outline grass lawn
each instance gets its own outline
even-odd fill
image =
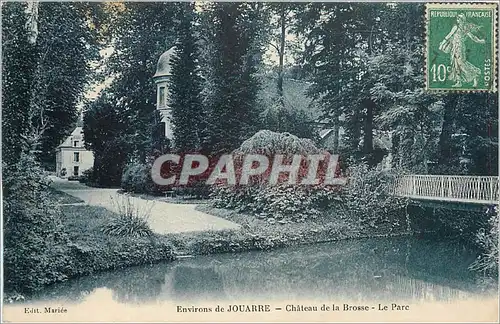
[[[118,215],[102,207],[83,205],[59,205],[60,217],[63,233],[63,237],[58,245],[45,252],[39,251],[48,258],[55,257],[55,261],[45,269],[46,273],[39,275],[47,277],[44,281],[50,284],[68,279],[101,271],[117,269],[138,265],[158,263],[164,261],[170,261],[175,259],[175,254],[172,246],[165,236],[153,235],[145,237],[117,236],[105,234],[102,230],[107,223]],[[51,192],[58,201],[77,202],[71,196],[52,189]]]
[[[57,190],[53,188],[50,188],[50,193],[58,203],[59,204],[67,204],[82,203],[85,202],[81,199],[73,196],[61,191]]]
[[[87,205],[61,205],[62,202],[67,203],[81,202],[79,199],[51,188],[50,193],[58,204],[53,207],[57,212],[55,217],[59,218],[61,225],[58,230],[56,244],[52,244],[47,250],[37,250],[37,257],[41,260],[53,260],[49,262],[44,262],[40,268],[36,270],[36,282],[24,291],[7,291],[4,300],[18,300],[19,296],[25,297],[19,293],[26,294],[26,298],[30,298],[32,293],[46,285],[64,281],[68,279],[103,271],[124,268],[137,265],[153,264],[165,261],[173,261],[176,257],[173,246],[166,237],[154,234],[143,237],[133,237],[129,235],[117,236],[107,234],[102,231],[106,224],[120,216],[104,208]]]
[[[162,261],[169,261],[174,259],[173,249],[166,237],[157,235],[147,237],[115,236],[109,235],[102,232],[105,224],[118,215],[102,207],[84,205],[80,206],[62,206],[62,222],[70,242],[69,246],[71,255],[75,256],[74,261],[76,267],[74,275],[88,274],[97,271],[120,268],[136,265],[156,263]]]

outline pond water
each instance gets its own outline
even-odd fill
[[[268,300],[303,298],[312,300],[339,299],[351,300],[408,301],[427,300],[448,301],[494,295],[497,290],[497,280],[485,278],[480,274],[469,271],[468,266],[477,258],[477,253],[453,241],[438,241],[434,239],[410,237],[350,240],[266,251],[200,256],[169,263],[141,266],[101,273],[50,286],[34,297],[32,301],[43,302],[65,301],[78,303],[104,291],[115,302],[126,304],[138,304],[171,301],[232,301],[264,298]]]

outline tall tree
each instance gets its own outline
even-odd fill
[[[86,86],[92,78],[92,74],[88,64],[97,57],[99,46],[96,25],[101,5],[94,3],[39,3],[37,39],[35,47],[37,64],[32,89],[34,102],[43,112],[43,119],[37,122],[44,125],[44,130],[40,145],[40,159],[47,167],[55,165],[55,149],[60,143],[71,131],[74,126],[79,114],[77,104],[81,99]]]
[[[498,96],[494,94],[484,93],[471,93],[467,94],[457,94],[457,98],[456,112],[454,115],[454,130],[450,146],[458,149],[456,154],[458,162],[462,162],[460,168],[462,173],[477,175],[498,175]]]
[[[113,53],[109,60],[107,72],[114,76],[113,87],[113,94],[118,100],[118,104],[124,120],[127,124],[125,132],[130,135],[132,152],[131,159],[136,158],[144,161],[151,150],[151,139],[155,128],[153,124],[156,98],[156,88],[152,80],[158,59],[163,52],[174,44],[176,37],[174,19],[166,19],[166,17],[175,17],[179,3],[152,2],[150,3],[125,3],[114,24],[111,31],[114,48]]]
[[[3,118],[3,158],[2,162],[4,222],[4,257],[5,285],[8,290],[19,292],[25,292],[41,287],[56,278],[64,278],[64,265],[53,260],[61,260],[60,253],[54,246],[61,246],[65,243],[65,235],[62,230],[57,207],[50,196],[49,185],[50,181],[35,157],[42,147],[46,155],[63,134],[51,134],[51,128],[59,127],[58,131],[66,129],[69,125],[68,119],[53,112],[75,111],[74,100],[81,95],[82,85],[88,71],[77,69],[87,64],[86,59],[74,54],[81,49],[79,41],[67,40],[60,34],[49,32],[53,26],[48,10],[54,8],[54,16],[59,16],[59,10],[63,7],[70,19],[76,18],[72,14],[79,14],[78,8],[71,6],[33,1],[27,3],[2,3],[2,28],[4,59],[2,66],[3,96],[2,108]],[[75,69],[76,84],[66,84],[69,108],[58,106],[61,102],[58,86],[62,80],[68,81],[66,74],[71,72],[70,65]],[[66,31],[71,37],[72,28],[85,28],[76,21],[77,26],[63,19],[59,21],[58,30]],[[53,57],[53,50],[57,46],[59,59]],[[60,66],[50,64],[47,60],[55,60]]]
[[[300,36],[294,32],[296,20],[296,14],[302,10],[307,4],[303,3],[294,3],[279,2],[275,3],[267,3],[265,7],[266,12],[265,19],[267,27],[267,42],[272,54],[270,62],[272,71],[265,73],[263,82],[266,83],[266,78],[272,75],[275,84],[272,99],[272,104],[268,104],[265,108],[263,117],[265,118],[264,123],[265,127],[278,132],[289,132],[299,135],[304,135],[309,132],[308,137],[313,137],[313,133],[308,130],[310,119],[303,111],[298,111],[296,103],[287,96],[294,87],[289,85],[294,81],[286,82],[286,77],[290,78],[290,63],[299,52]],[[287,86],[292,89],[285,89]]]
[[[252,135],[257,129],[256,99],[259,86],[258,80],[255,75],[262,51],[260,40],[258,36],[258,26],[261,4],[257,3],[213,3],[207,12],[212,26],[209,30],[213,32],[210,38],[212,45],[209,57],[210,73],[205,84],[207,88],[207,132],[204,140],[205,146],[215,153],[231,151],[239,146],[241,142]]]
[[[341,124],[345,128],[346,134],[344,139],[347,144],[347,154],[368,156],[372,154],[373,118],[376,107],[369,94],[369,85],[364,81],[371,80],[366,78],[367,68],[365,56],[379,46],[382,33],[380,29],[380,11],[381,5],[369,4],[358,4],[354,6],[350,4],[313,3],[305,7],[303,11],[297,13],[297,31],[306,36],[306,44],[303,62],[312,74],[311,79],[312,83],[309,94],[323,106],[324,121],[330,123],[335,129],[335,136],[338,136],[338,129]],[[363,149],[358,148],[363,142]]]
[[[152,78],[155,72],[158,59],[163,52],[174,44],[176,37],[176,19],[166,19],[175,17],[180,4],[164,2],[136,3],[127,2],[116,6],[110,6],[106,7],[113,20],[109,27],[111,43],[114,49],[106,64],[105,75],[113,77],[110,86],[102,90],[100,95],[104,97],[93,105],[88,106],[88,120],[95,118],[105,118],[102,122],[90,123],[84,127],[86,140],[90,141],[89,146],[98,150],[103,145],[112,149],[99,151],[100,156],[94,160],[94,170],[96,178],[103,184],[110,185],[120,185],[120,175],[126,163],[135,160],[145,162],[147,158],[152,152],[157,141],[153,136],[157,133],[156,94],[156,88]],[[106,113],[109,109],[109,105],[115,105],[113,111],[118,116],[112,117],[119,121],[119,126],[108,136],[99,137],[100,132],[98,128],[105,121]],[[116,156],[116,150],[122,152]],[[115,163],[108,164],[116,158]]]
[[[19,158],[24,145],[25,140],[23,137],[29,127],[29,115],[31,99],[30,93],[32,85],[33,75],[36,65],[36,59],[34,42],[30,42],[28,37],[26,12],[26,4],[18,2],[16,3],[6,3],[2,5],[2,50],[3,52],[2,67],[2,159],[4,164],[9,165],[15,163]]]
[[[127,133],[127,122],[123,117],[119,104],[119,99],[109,90],[87,105],[84,115],[84,131],[86,148],[93,151],[94,155],[93,180],[98,184],[104,186],[114,186],[119,185],[121,181],[122,171],[128,161],[128,156],[131,154],[132,148],[128,143],[133,140],[132,136]]]
[[[199,73],[198,47],[194,33],[195,16],[194,5],[189,3],[182,3],[179,15],[179,24],[177,33],[178,37],[176,44],[176,56],[171,60],[172,66],[172,77],[169,86],[169,100],[172,111],[172,122],[174,126],[173,132],[175,149],[182,152],[191,152],[200,150],[201,140],[205,126],[203,115],[204,113],[202,104],[201,93],[202,80]]]
[[[288,37],[291,29],[294,25],[295,19],[295,11],[301,10],[304,4],[280,2],[278,3],[268,3],[269,16],[268,18],[270,31],[269,32],[269,44],[274,49],[278,59],[276,84],[277,90],[277,96],[280,106],[284,107],[284,89],[283,91],[285,72],[285,58],[292,56],[287,52],[292,50],[294,43]]]

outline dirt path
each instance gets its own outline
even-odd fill
[[[52,177],[53,182],[52,186],[56,189],[81,199],[89,205],[100,206],[113,211],[117,210],[116,206],[125,204],[129,200],[132,207],[143,211],[150,210],[150,216],[148,221],[152,230],[159,234],[163,234],[202,231],[217,231],[224,230],[239,229],[240,225],[230,221],[195,210],[196,204],[175,204],[158,201],[145,200],[140,198],[127,196],[117,193],[118,189],[113,189],[91,188],[74,181]]]

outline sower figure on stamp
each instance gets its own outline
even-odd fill
[[[450,32],[440,44],[439,49],[444,52],[450,54],[451,58],[451,69],[449,77],[452,80],[456,82],[452,87],[461,87],[463,82],[473,82],[473,87],[477,87],[477,80],[481,73],[480,69],[467,61],[466,54],[466,49],[465,42],[468,37],[476,43],[484,44],[485,40],[481,39],[471,33],[480,29],[482,27],[471,23],[467,23],[464,13],[457,16],[457,21]]]

